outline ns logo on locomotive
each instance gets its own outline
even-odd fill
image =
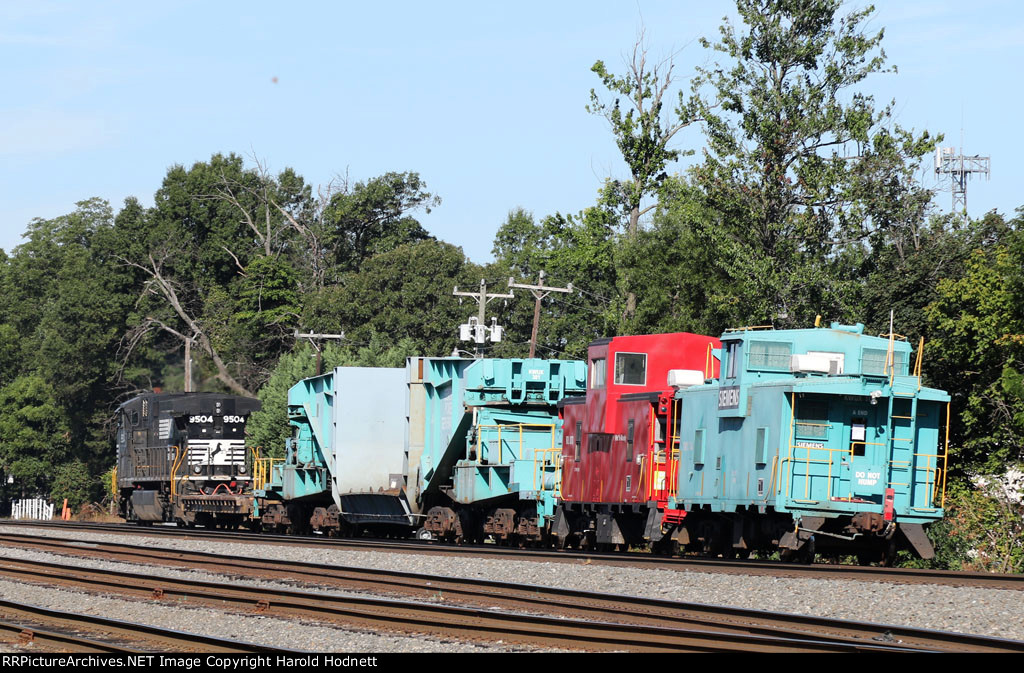
[[[789,330],[743,328],[715,337],[683,333],[615,337],[590,344],[587,361],[524,359],[409,358],[405,368],[342,368],[297,382],[288,393],[288,419],[294,433],[282,459],[247,456],[243,446],[244,420],[259,406],[257,400],[205,394],[140,396],[122,406],[118,445],[122,511],[129,520],[233,525],[239,523],[293,533],[410,535],[455,541],[590,548],[649,546],[657,551],[745,556],[754,551],[781,551],[784,557],[807,560],[819,552],[855,554],[863,561],[889,562],[901,548],[926,558],[934,554],[923,527],[943,516],[950,396],[921,384],[921,354],[902,338],[864,335],[862,325],[831,327]]]

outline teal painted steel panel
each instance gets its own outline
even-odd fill
[[[416,496],[420,501],[431,494],[446,493],[457,503],[484,504],[510,499],[535,501],[542,514],[553,515],[559,466],[561,428],[556,405],[564,396],[585,394],[586,367],[584,362],[534,359],[498,359],[412,358],[406,369],[409,379],[410,403],[422,404],[424,410],[408,409],[407,446],[421,452],[417,474]],[[422,430],[410,419],[423,417]]]

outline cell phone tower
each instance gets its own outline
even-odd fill
[[[964,155],[961,151],[958,155],[955,148],[949,147],[937,147],[935,157],[935,172],[941,181],[943,175],[949,175],[951,181],[952,201],[952,212],[966,215],[967,199],[966,183],[968,178],[974,174],[983,174],[987,180],[990,176],[990,158],[977,155],[970,156]]]

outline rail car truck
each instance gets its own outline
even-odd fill
[[[123,403],[118,410],[116,486],[120,513],[126,520],[146,524],[157,522],[177,522],[181,524],[234,527],[248,521],[252,505],[252,476],[245,443],[245,428],[249,415],[261,407],[258,399],[213,393],[145,393]]]
[[[811,559],[816,551],[858,555],[862,561],[891,562],[899,548],[928,559],[934,554],[923,526],[942,517],[947,454],[945,433],[949,420],[949,394],[921,385],[921,347],[913,368],[911,344],[896,338],[864,335],[864,326],[833,323],[827,328],[784,330],[739,329],[723,333],[720,376],[703,384],[682,388],[674,395],[679,409],[678,470],[669,507],[686,512],[682,520],[666,523],[667,532],[681,547],[715,553],[746,555],[752,550],[779,549],[784,556]]]

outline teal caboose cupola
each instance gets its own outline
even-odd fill
[[[722,336],[722,349],[725,359],[721,366],[720,381],[718,393],[718,417],[729,417],[742,416],[743,404],[745,400],[743,385],[744,361],[744,342],[742,338],[728,338],[728,336]]]

